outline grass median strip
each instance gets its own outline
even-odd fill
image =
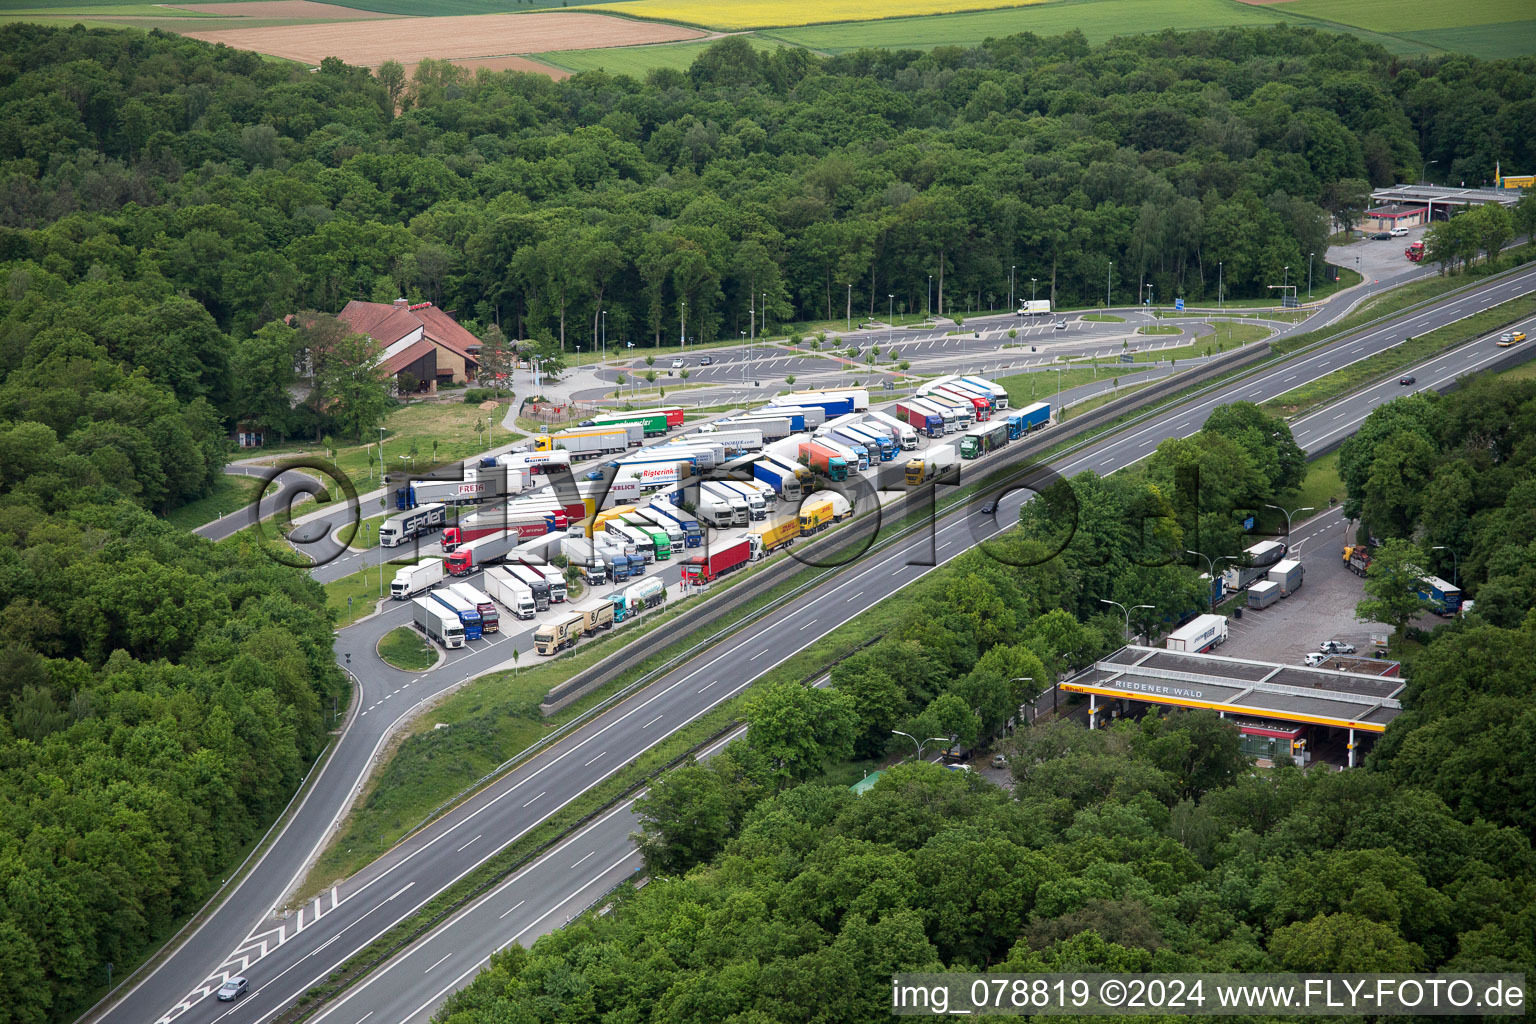
[[[378,646],[379,657],[387,664],[404,671],[422,671],[432,666],[437,660],[435,652],[415,629],[403,626],[392,630],[381,639]]]
[[[1476,339],[1514,321],[1536,313],[1536,295],[1528,294],[1490,308],[1428,333],[1407,339],[1403,343],[1337,370],[1264,403],[1262,407],[1273,414],[1292,416],[1308,411],[1441,352]]]

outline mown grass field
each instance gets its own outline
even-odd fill
[[[1147,367],[1107,363],[1099,366],[1078,366],[1065,369],[1059,373],[1052,371],[1039,371],[992,379],[1009,393],[1010,407],[1017,408],[1035,401],[1053,400],[1058,391],[1057,377],[1061,377],[1060,390],[1064,391],[1080,385],[1138,373]]]

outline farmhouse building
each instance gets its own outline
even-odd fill
[[[417,390],[436,390],[437,384],[445,382],[466,383],[478,375],[480,341],[450,316],[429,302],[410,304],[402,298],[388,304],[351,300],[336,316],[354,331],[370,336],[380,345],[386,373],[399,384],[413,382]]]

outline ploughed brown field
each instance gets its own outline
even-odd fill
[[[351,65],[376,66],[391,58],[408,65],[426,58],[456,60],[580,48],[594,48],[668,42],[705,37],[706,32],[674,25],[635,21],[601,14],[553,12],[351,21],[344,23],[183,31],[189,37],[315,64],[332,55]]]
[[[570,77],[569,71],[520,56],[512,55],[454,59],[453,64],[467,69],[472,73],[481,68],[491,71],[513,70],[538,73],[559,80]],[[407,79],[413,75],[416,64],[406,64],[404,68]]]
[[[394,19],[402,16],[367,11],[311,0],[250,0],[246,2],[170,4],[166,6],[179,10],[251,19],[308,19],[329,21],[387,19]]]

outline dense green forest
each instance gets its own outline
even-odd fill
[[[1530,972],[1536,965],[1536,776],[1533,771],[1536,621],[1529,589],[1497,603],[1497,610],[1421,634],[1406,648],[1407,706],[1360,770],[1250,768],[1233,725],[1210,712],[1151,713],[1093,733],[1067,721],[1026,728],[995,745],[1010,756],[1013,792],[925,763],[892,768],[862,797],[823,781],[824,770],[853,758],[912,753],[890,728],[926,735],[992,736],[1034,688],[1009,681],[1084,664],[1118,640],[1120,620],[1099,614],[1096,596],[1156,601],[1149,627],[1190,600],[1191,569],[1146,567],[1204,524],[1217,554],[1237,552],[1214,510],[1274,495],[1297,481],[1302,465],[1287,430],[1248,405],[1221,409],[1194,438],[1162,444],[1143,473],[1072,479],[1080,526],[1063,555],[1040,567],[1021,556],[1058,542],[1063,489],[1026,506],[1006,564],[973,551],[905,593],[902,620],[883,641],[836,666],[828,690],[779,683],[750,697],[744,712],[750,732],[714,757],[659,778],[641,803],[641,848],[656,878],[639,891],[620,890],[611,914],[585,917],[533,945],[504,951],[436,1017],[447,1024],[592,1021],[852,1024],[888,1020],[890,975],[902,971]],[[1529,461],[1536,432],[1536,382],[1484,382],[1445,397],[1410,397],[1379,410],[1341,459],[1352,505],[1408,534],[1472,540],[1462,559],[1480,593],[1528,585],[1535,528]],[[1179,466],[1221,468],[1221,480],[1180,497]],[[1399,446],[1420,452],[1423,475],[1378,494],[1395,477]],[[1159,522],[1143,538],[1142,514]]]
[[[1324,248],[1330,213],[1358,212],[1368,185],[1418,178],[1429,165],[1440,178],[1483,180],[1499,158],[1507,168],[1536,166],[1536,60],[1400,59],[1349,36],[1290,30],[1225,31],[1129,38],[1091,49],[1078,37],[1010,36],[973,49],[852,53],[821,61],[798,49],[759,54],[738,39],[716,44],[685,73],[661,69],[642,81],[590,72],[562,82],[516,73],[469,74],[429,61],[403,86],[329,60],[318,74],[174,37],[9,25],[0,31],[0,215],[7,226],[0,255],[16,270],[67,286],[86,278],[162,283],[196,301],[238,342],[266,322],[301,308],[335,311],[350,298],[432,300],[479,327],[497,320],[516,338],[543,334],[590,344],[603,308],[614,337],[734,336],[753,307],[782,323],[863,313],[928,306],[929,283],[946,310],[1006,303],[1010,273],[1063,303],[1134,302],[1145,282],[1159,299],[1215,297],[1218,275],[1229,295],[1257,295]]]

